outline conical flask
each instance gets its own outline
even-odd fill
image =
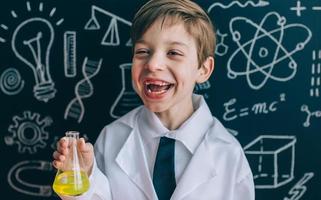
[[[79,139],[79,132],[75,131],[67,131],[66,136],[68,144],[68,148],[69,152],[64,163],[62,168],[58,169],[53,185],[53,190],[58,194],[63,195],[67,195],[72,196],[79,195],[85,192],[89,189],[89,181],[88,176],[83,167],[83,160],[78,150],[77,142]]]

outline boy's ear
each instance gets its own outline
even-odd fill
[[[215,64],[214,63],[214,58],[211,56],[209,56],[203,63],[200,67],[199,70],[199,76],[197,80],[197,83],[202,83],[208,80],[212,73],[214,69]]]

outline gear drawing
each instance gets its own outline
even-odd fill
[[[43,148],[47,145],[45,141],[49,138],[49,134],[45,130],[45,128],[52,124],[53,121],[51,117],[46,117],[42,119],[40,118],[40,114],[36,113],[32,113],[31,111],[24,111],[22,116],[14,116],[13,119],[14,124],[9,126],[8,131],[12,133],[12,136],[5,136],[5,143],[8,145],[18,144],[18,153],[24,153],[27,151],[32,154],[37,152],[37,148]]]

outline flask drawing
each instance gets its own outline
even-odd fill
[[[111,107],[110,112],[110,116],[114,118],[118,118],[122,116],[131,110],[141,105],[142,105],[142,103],[139,97],[134,90],[132,83],[131,76],[131,63],[126,63],[120,65],[122,81],[122,88],[120,92],[115,101]]]
[[[83,161],[81,156],[78,151],[77,143],[79,139],[79,132],[75,131],[67,131],[66,136],[68,143],[69,152],[64,163],[62,168],[58,169],[53,185],[53,190],[58,194],[63,195],[67,195],[72,196],[79,195],[85,192],[89,189],[89,181],[87,173],[83,170]]]

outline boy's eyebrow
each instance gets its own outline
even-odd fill
[[[142,39],[140,39],[135,42],[136,43],[147,43]]]
[[[170,45],[174,45],[185,46],[187,49],[189,47],[188,44],[184,43],[185,42],[173,41],[169,41],[165,42],[165,44]],[[138,41],[137,39],[136,44],[139,43],[143,44],[147,44],[149,43],[142,39],[139,40]]]
[[[184,46],[188,48],[189,47],[188,44],[184,43],[185,42],[173,41],[168,41],[170,42],[165,42],[170,45],[175,45]]]

